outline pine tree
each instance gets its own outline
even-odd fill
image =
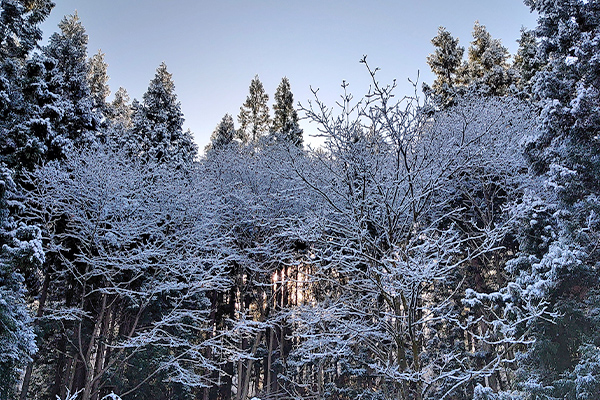
[[[40,108],[45,104],[56,101],[47,98],[43,101],[40,97],[48,95],[47,85],[42,76],[45,71],[53,63],[38,63],[42,57],[38,54],[30,54],[42,36],[39,26],[49,13],[54,4],[49,1],[10,1],[6,0],[1,2],[0,17],[0,158],[10,168],[20,168],[24,165],[31,165],[31,160],[39,160],[40,154],[48,153],[48,145],[41,136],[48,137],[42,132],[50,116],[40,114]]]
[[[435,52],[427,57],[427,62],[436,78],[432,86],[433,92],[442,97],[442,104],[448,103],[455,91],[454,88],[457,83],[457,74],[462,63],[464,51],[464,47],[458,46],[459,42],[458,38],[454,38],[444,27],[438,27],[438,33],[431,41],[435,48]]]
[[[130,136],[130,145],[133,154],[158,161],[179,164],[192,162],[197,154],[197,147],[194,143],[190,130],[184,132],[182,127],[184,120],[180,104],[175,93],[175,85],[164,61],[157,69],[155,76],[151,81],[141,103],[137,101],[133,102],[132,128]]]
[[[229,114],[225,114],[225,115],[215,129],[212,134],[210,140],[212,141],[206,147],[205,151],[221,149],[233,143],[236,133],[232,116]]]
[[[275,104],[273,105],[274,115],[271,128],[271,132],[276,138],[298,146],[302,146],[303,139],[302,135],[303,131],[299,126],[297,112],[294,107],[293,95],[291,91],[289,79],[284,77],[277,89],[275,95]]]
[[[268,133],[270,124],[269,109],[267,104],[269,97],[265,91],[262,83],[259,79],[258,74],[251,82],[249,89],[249,94],[245,102],[240,109],[238,120],[240,127],[238,131],[238,137],[246,144],[256,145],[261,137]]]
[[[116,124],[121,125],[125,128],[129,128],[131,125],[132,111],[130,101],[130,97],[126,89],[121,86],[115,93],[113,101],[108,105],[107,110],[107,117],[112,124]]]

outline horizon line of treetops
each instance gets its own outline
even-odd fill
[[[88,37],[76,11],[71,15],[66,15],[60,23],[61,35],[78,47],[79,59],[70,61],[83,64],[69,67],[85,75],[85,79],[79,83],[89,88],[80,87],[78,92],[89,93],[91,106],[87,112],[95,114],[87,118],[91,123],[86,128],[106,130],[98,135],[110,137],[110,131],[129,131],[139,137],[143,132],[157,128],[156,124],[168,122],[171,131],[154,139],[170,140],[175,148],[188,152],[187,156],[180,154],[179,158],[192,159],[197,156],[198,145],[194,142],[191,131],[182,132],[184,117],[176,94],[172,75],[167,70],[166,62],[161,62],[141,101],[135,99],[131,101],[126,89],[121,87],[116,91],[112,102],[107,101],[110,94],[108,68],[101,50],[86,60]],[[431,87],[426,82],[422,86],[422,91],[439,105],[451,106],[453,97],[467,89],[490,95],[504,95],[527,96],[531,79],[541,67],[535,60],[535,33],[522,27],[519,48],[511,65],[509,60],[513,57],[499,39],[492,38],[485,26],[476,21],[472,33],[473,38],[467,51],[467,60],[463,58],[465,50],[444,26],[440,26],[437,34],[431,41],[434,47],[434,53],[427,57],[427,62],[436,77]],[[226,113],[211,134],[209,143],[204,147],[204,152],[233,143],[256,146],[260,144],[286,141],[302,147],[304,141],[289,79],[284,76],[276,90],[272,107],[274,114],[271,119],[268,103],[269,98],[257,73],[249,85],[249,93],[237,117],[238,129],[231,114]],[[116,142],[123,146],[123,138]]]

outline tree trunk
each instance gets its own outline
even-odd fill
[[[39,320],[43,315],[47,298],[48,291],[50,280],[50,274],[47,270],[45,276],[40,295],[39,304],[34,325],[37,326]],[[31,378],[34,363],[37,358],[38,357],[34,357],[28,364],[26,370],[23,380],[19,400],[26,400]]]

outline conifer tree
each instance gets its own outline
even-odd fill
[[[232,116],[229,114],[225,114],[225,115],[215,129],[212,134],[210,140],[212,141],[206,147],[205,151],[221,149],[232,143],[233,143],[236,133]]]
[[[15,392],[16,384],[20,377],[19,372],[29,361],[36,350],[35,337],[31,322],[31,316],[25,301],[26,293],[22,271],[32,270],[44,262],[44,253],[41,247],[41,233],[38,228],[17,223],[15,216],[18,209],[23,207],[22,199],[17,195],[17,187],[12,177],[12,171],[0,163],[0,398],[5,399],[12,398]]]
[[[458,38],[454,38],[444,27],[438,27],[438,33],[431,41],[435,47],[435,51],[427,57],[427,62],[436,78],[432,86],[434,93],[441,96],[444,104],[450,99],[457,81],[457,74],[462,64],[462,60],[464,52],[464,47],[459,46],[459,42]]]
[[[157,69],[155,76],[151,81],[147,90],[143,97],[143,102],[133,101],[132,129],[129,146],[133,154],[158,161],[174,163],[178,165],[193,161],[197,153],[197,147],[194,143],[190,130],[184,132],[182,127],[184,120],[180,104],[175,93],[175,85],[164,61]]]
[[[257,74],[251,82],[249,89],[249,94],[245,102],[240,109],[238,120],[240,127],[238,131],[238,136],[243,143],[255,145],[258,143],[259,139],[268,133],[270,124],[269,109],[267,104],[269,97],[265,91],[262,83]]]
[[[526,149],[531,168],[547,185],[532,199],[523,219],[521,241],[521,253],[511,266],[512,272],[519,277],[518,285],[530,284],[532,294],[548,302],[557,317],[551,322],[541,322],[530,327],[537,340],[534,346],[523,359],[529,375],[524,387],[532,398],[592,399],[597,397],[600,366],[597,347],[600,342],[600,303],[599,299],[600,225],[600,144],[597,137],[600,127],[600,73],[598,66],[600,39],[599,1],[561,0],[544,1],[525,0],[525,4],[540,14],[535,32],[538,41],[536,58],[524,65],[544,65],[531,80],[533,95],[541,109],[540,119],[541,133]]]
[[[121,86],[115,93],[113,101],[108,105],[107,110],[107,118],[114,124],[119,124],[126,128],[130,128],[131,124],[132,111],[130,101],[130,97],[126,89]]]
[[[110,90],[107,83],[109,79],[107,72],[108,65],[104,60],[105,54],[100,50],[90,58],[89,62],[88,79],[93,106],[97,111],[104,112],[107,106],[106,103],[106,99],[110,94]]]
[[[50,1],[23,1],[7,1],[1,2],[0,17],[0,158],[10,168],[19,168],[25,164],[30,164],[30,160],[39,159],[39,155],[48,152],[48,144],[39,138],[46,135],[41,132],[51,116],[39,114],[39,108],[45,104],[57,101],[48,99],[39,99],[49,94],[46,83],[42,82],[41,71],[49,65],[39,65],[40,55],[31,53],[43,35],[38,25],[46,18],[54,4]]]
[[[62,118],[55,128],[63,136],[73,141],[75,145],[80,144],[88,144],[96,140],[94,131],[100,122],[100,115],[93,110],[94,105],[88,80],[88,72],[87,51],[88,37],[77,13],[64,17],[59,24],[60,31],[51,35],[48,45],[43,48],[44,55],[56,61],[56,67],[50,71],[50,83],[55,91],[60,95],[60,106],[62,110]]]
[[[126,89],[120,87],[115,93],[113,101],[106,104],[105,114],[106,118],[105,136],[107,145],[114,150],[127,148],[128,138],[128,134],[132,127],[132,108],[129,95]]]
[[[13,398],[23,368],[35,352],[36,347],[30,312],[26,303],[26,292],[23,274],[36,269],[44,261],[44,253],[41,248],[40,231],[36,227],[18,222],[16,216],[25,208],[14,173],[27,163],[22,157],[26,152],[20,151],[27,147],[39,150],[42,145],[22,130],[22,123],[32,117],[32,106],[25,92],[27,85],[27,72],[31,63],[31,53],[43,35],[38,25],[48,16],[54,4],[47,0],[3,0],[0,4],[0,399]]]
[[[303,131],[299,126],[297,112],[294,107],[293,95],[291,91],[289,79],[284,77],[277,89],[275,95],[275,104],[273,105],[274,115],[271,130],[274,136],[279,139],[294,144],[298,146],[302,146],[303,139],[302,135]]]
[[[544,65],[537,56],[537,45],[536,36],[534,31],[523,28],[521,30],[521,35],[518,41],[519,47],[514,57],[514,61],[513,66],[518,73],[518,88],[526,95],[531,95],[532,91],[532,79],[538,71],[540,71]]]
[[[39,26],[46,18],[55,4],[50,0],[2,0],[0,11],[0,61],[5,61],[8,59],[17,59],[21,60],[25,59],[36,46],[38,41],[42,39],[42,32]]]
[[[502,95],[506,93],[508,89],[515,79],[515,74],[513,70],[509,70],[508,60],[509,56],[508,49],[502,45],[500,40],[492,38],[485,26],[476,21],[472,32],[473,40],[468,49],[468,58],[467,62],[462,69],[462,79],[464,84],[471,85],[487,94],[496,95]]]

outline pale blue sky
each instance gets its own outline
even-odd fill
[[[226,112],[232,114],[237,124],[237,114],[246,97],[251,79],[258,73],[270,97],[269,105],[272,109],[274,91],[283,76],[289,77],[296,102],[306,103],[311,97],[310,87],[319,88],[320,96],[331,106],[340,93],[340,83],[346,79],[356,98],[365,94],[369,86],[368,74],[358,61],[366,53],[370,64],[381,68],[379,81],[388,82],[395,78],[399,81],[399,95],[408,94],[410,90],[407,78],[415,79],[420,70],[421,81],[432,82],[433,78],[425,59],[433,48],[429,40],[437,34],[438,26],[443,25],[467,47],[470,41],[473,24],[477,19],[514,54],[521,26],[535,28],[535,18],[521,0],[374,0],[367,1],[344,0],[306,0],[302,1],[270,0],[54,0],[57,4],[43,28],[46,38],[55,31],[62,16],[77,11],[89,35],[89,55],[102,50],[109,65],[110,86],[113,93],[121,86],[125,87],[132,98],[141,98],[160,63],[164,61],[172,74],[186,120],[184,127],[192,130],[201,150],[208,142],[211,132]],[[314,132],[314,124],[302,123],[305,133]]]

